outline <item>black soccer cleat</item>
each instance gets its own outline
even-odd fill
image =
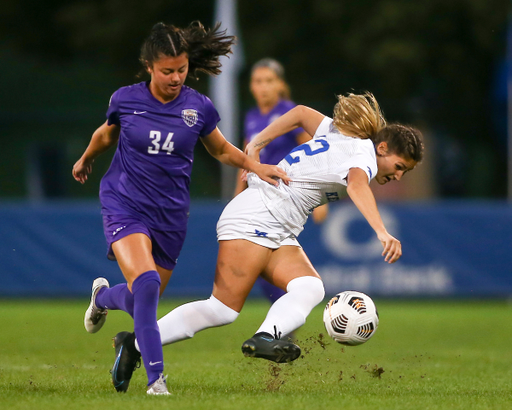
[[[300,347],[293,343],[275,338],[270,334],[262,332],[254,335],[253,337],[245,341],[242,346],[242,352],[247,357],[263,358],[269,360],[279,363],[291,362],[299,357],[301,353]]]
[[[127,392],[129,384],[133,371],[141,365],[141,354],[135,347],[135,334],[128,332],[120,332],[113,338],[115,350],[116,358],[113,368],[110,371],[112,378],[112,382],[117,392]]]

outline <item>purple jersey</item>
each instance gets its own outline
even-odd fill
[[[220,118],[211,101],[205,96],[184,85],[178,97],[169,103],[163,104],[152,95],[148,87],[149,81],[136,84],[121,88],[112,95],[107,113],[108,125],[115,124],[121,127],[118,146],[109,169],[102,179],[100,186],[100,195],[103,215],[124,215],[140,218],[148,227],[160,230],[185,228],[187,222],[189,207],[189,186],[192,168],[194,147],[199,138],[209,134],[215,129]]]
[[[280,100],[276,106],[267,114],[262,114],[257,106],[246,113],[244,124],[244,138],[246,145],[260,132],[276,119],[296,106],[296,104],[288,100]],[[296,138],[299,134],[303,132],[303,128],[298,128],[281,136],[270,143],[260,151],[260,161],[267,164],[276,165],[294,148],[298,145]]]

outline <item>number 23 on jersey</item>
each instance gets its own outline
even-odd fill
[[[313,142],[319,143],[323,146],[313,150],[308,143],[303,144],[293,149],[284,159],[291,165],[300,162],[300,156],[293,157],[292,154],[298,151],[304,151],[306,156],[313,156],[320,153],[327,151],[330,146],[326,140],[318,139]]]

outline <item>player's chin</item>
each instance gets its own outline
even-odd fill
[[[380,185],[382,185],[386,184],[391,181],[391,178],[387,176],[380,176],[382,177],[377,177],[375,178]]]
[[[167,87],[167,91],[169,95],[174,95],[180,92],[181,88],[182,88],[182,84],[178,84],[174,85],[168,85]]]

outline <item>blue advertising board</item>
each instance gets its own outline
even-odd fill
[[[512,209],[506,205],[484,204],[454,203],[391,205],[380,205],[380,212],[389,232],[402,242],[403,256],[397,263],[389,264],[383,262],[382,246],[371,229],[357,209],[349,203],[333,208],[327,223],[319,227],[314,226],[301,242],[307,251],[311,247],[310,258],[322,277],[328,292],[333,293],[346,289],[357,289],[372,295],[391,296],[487,296],[512,294]]]
[[[331,206],[328,221],[318,226],[309,220],[298,240],[324,280],[327,296],[349,289],[363,291],[373,296],[394,297],[507,297],[512,294],[512,207],[505,202],[440,202],[428,203],[380,204],[379,208],[388,230],[402,242],[403,256],[396,264],[388,264],[383,261],[381,244],[358,210],[348,201]],[[112,284],[122,282],[123,278],[116,263],[107,260],[99,206],[97,202],[59,202],[34,205],[23,203],[0,203],[0,297],[67,297],[88,296],[93,278],[106,276]],[[165,296],[203,297],[210,295],[214,276],[217,248],[215,226],[224,204],[219,201],[192,203],[187,239]],[[260,289],[255,289],[252,295],[257,296]]]

